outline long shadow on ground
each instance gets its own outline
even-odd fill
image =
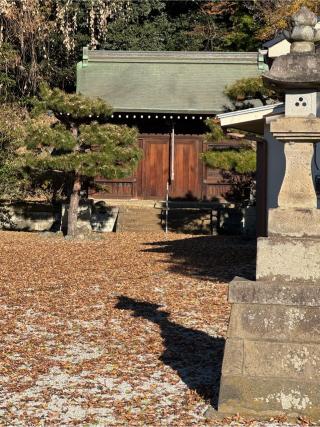
[[[163,311],[159,311],[160,305],[136,300],[125,296],[119,296],[116,308],[124,310],[129,310],[133,312],[133,317],[141,317],[159,325],[161,332],[161,336],[164,341],[165,349],[160,358],[161,361],[175,370],[182,380],[191,390],[195,390],[199,395],[211,403],[213,407],[217,408],[222,363],[225,339],[211,337],[206,333],[182,326],[169,320],[170,313]]]
[[[170,255],[168,262],[168,270],[172,272],[189,276],[196,276],[201,278],[224,282],[230,282],[236,275],[251,280],[255,280],[256,252],[256,240],[239,237],[221,236],[202,236],[197,237],[173,240],[164,240],[155,242],[145,243],[145,245],[153,247],[143,250],[146,252],[165,253]]]

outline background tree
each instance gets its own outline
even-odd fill
[[[219,32],[214,40],[214,50],[239,51],[256,51],[260,44],[261,43],[256,36],[256,34],[260,26],[260,21],[255,15],[254,2],[245,0],[241,1],[229,0],[222,0],[218,1],[213,1],[205,2],[202,7],[202,11],[207,15],[211,17],[219,29]]]
[[[260,27],[264,25],[262,9],[249,1],[237,1],[225,0],[206,2],[199,0],[176,1],[172,0],[89,0],[85,1],[71,0],[0,0],[0,74],[0,78],[7,78],[5,84],[9,89],[9,94],[19,98],[35,94],[41,81],[45,81],[52,86],[56,86],[68,91],[75,91],[75,64],[82,59],[82,47],[88,45],[93,48],[137,50],[255,50],[261,42],[257,35]]]
[[[54,84],[71,91],[75,85],[75,63],[80,59],[82,47],[88,44],[94,48],[105,40],[109,21],[130,11],[130,0],[90,0],[86,1],[68,0],[0,0],[0,58],[8,49],[14,54],[15,60],[5,64],[0,59],[0,71],[16,82],[12,92],[17,98],[28,96],[35,94],[41,81],[46,81],[50,84]]]
[[[22,145],[27,150],[23,155],[26,167],[40,171],[58,171],[64,174],[72,183],[69,197],[68,224],[67,235],[76,236],[77,218],[81,187],[85,179],[99,175],[110,179],[124,177],[130,175],[136,166],[140,157],[140,151],[138,147],[137,130],[124,126],[105,124],[106,119],[111,113],[111,108],[100,99],[89,99],[79,94],[68,94],[58,89],[52,90],[42,84],[40,95],[40,100],[35,102],[34,114],[39,114],[40,111],[47,110],[52,111],[53,117],[49,122],[39,122],[39,118],[31,120],[23,130]]]
[[[203,50],[203,35],[193,32],[194,28],[204,17],[201,6],[204,3],[200,1],[180,1],[178,2],[170,0],[144,0],[139,2],[132,2],[131,9],[131,13],[126,16],[120,16],[109,24],[106,40],[102,46],[107,49],[136,50],[174,50]]]
[[[28,116],[28,113],[26,109],[13,104],[14,105],[2,105],[0,112],[0,199],[13,200],[24,198],[26,197],[31,186],[31,179],[29,174],[24,169],[17,149],[19,145],[17,142],[20,141],[18,136],[22,125]]]
[[[262,41],[266,41],[271,39],[280,31],[287,28],[290,18],[302,6],[306,6],[319,15],[320,13],[320,4],[318,0],[256,0],[252,1],[248,0],[239,1],[235,0],[220,0],[204,2],[203,7],[204,13],[215,17],[215,21],[220,28],[220,33],[219,37],[215,39],[214,49],[246,51],[255,50],[260,47]]]
[[[59,87],[71,93],[75,88],[75,64],[82,59],[82,47],[88,45],[92,48],[104,48],[114,50],[163,50],[256,51],[260,46],[262,41],[272,38],[278,30],[287,27],[288,17],[304,4],[319,14],[320,8],[318,0],[262,0],[248,1],[225,0],[213,1],[187,0],[178,2],[174,0],[89,0],[85,1],[71,0],[0,0],[0,96],[6,100],[19,99],[35,94],[41,81],[46,81],[50,86]]]
[[[320,2],[317,0],[256,0],[253,7],[253,15],[259,23],[259,27],[256,33],[256,38],[261,41],[265,41],[271,39],[282,30],[287,28],[289,23],[290,17],[299,10],[302,6],[306,6],[318,15],[320,14]]]

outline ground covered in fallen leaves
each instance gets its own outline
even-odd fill
[[[206,424],[203,414],[209,403],[216,404],[224,342],[229,314],[226,295],[228,282],[236,275],[250,278],[254,277],[255,247],[253,242],[237,238],[210,236],[191,236],[172,234],[160,234],[111,233],[96,241],[67,241],[60,237],[50,237],[39,234],[0,232],[0,333],[1,384],[0,395],[0,424],[6,426],[70,425],[197,426]]]

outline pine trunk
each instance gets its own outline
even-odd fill
[[[68,220],[67,235],[70,236],[75,237],[77,233],[77,226],[78,210],[80,198],[81,183],[80,176],[76,175],[73,185],[72,194],[71,192],[68,214]]]

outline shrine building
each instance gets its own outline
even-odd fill
[[[201,153],[211,148],[204,140],[204,134],[209,130],[203,121],[234,108],[224,93],[225,87],[242,78],[258,76],[261,72],[258,66],[258,52],[147,52],[90,50],[84,47],[83,60],[77,64],[77,92],[90,97],[100,97],[113,107],[112,123],[123,124],[137,127],[139,131],[139,144],[143,151],[143,157],[136,172],[131,177],[115,180],[95,179],[107,190],[90,195],[107,198],[142,199],[164,199],[169,182],[169,199],[206,200],[220,200],[230,189],[230,183],[224,181],[221,171],[208,168],[200,159]]]

